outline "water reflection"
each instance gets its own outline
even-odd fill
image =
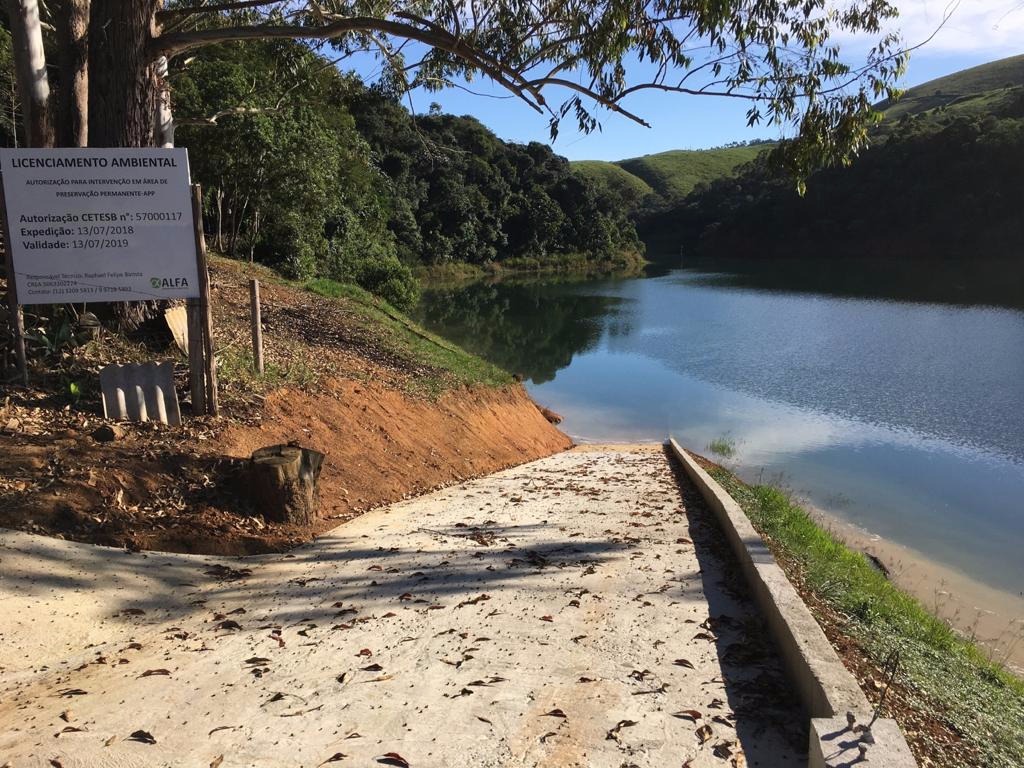
[[[570,365],[575,355],[594,347],[603,336],[626,336],[632,331],[629,322],[618,313],[623,300],[618,297],[571,290],[581,281],[546,279],[542,280],[511,280],[500,282],[479,282],[457,287],[438,288],[427,292],[420,306],[417,319],[427,327],[486,359],[537,384],[552,380],[558,371]]]
[[[528,375],[534,398],[566,416],[562,426],[576,438],[588,440],[660,440],[672,432],[687,446],[705,452],[710,441],[727,434],[738,447],[732,465],[749,479],[780,479],[824,508],[990,584],[1017,592],[1024,581],[1024,420],[1024,312],[1011,308],[1024,302],[1012,271],[993,289],[986,273],[969,265],[923,287],[893,277],[891,268],[846,281],[836,272],[829,291],[811,288],[828,279],[827,269],[805,263],[803,270],[787,267],[774,274],[755,269],[739,274],[680,269],[656,278],[609,281],[478,285],[427,294],[423,319],[433,329],[505,367]],[[796,288],[780,287],[797,272]]]

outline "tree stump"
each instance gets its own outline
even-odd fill
[[[317,483],[325,454],[313,450],[289,445],[276,445],[259,449],[253,453],[250,462],[250,493],[256,510],[268,520],[299,525],[310,525],[316,520],[319,497]]]

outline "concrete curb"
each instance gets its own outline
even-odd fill
[[[735,554],[757,604],[781,653],[787,674],[811,720],[808,768],[838,768],[842,766],[863,765],[909,768],[918,765],[894,720],[876,719],[869,734],[853,729],[872,720],[873,710],[853,676],[847,671],[827,638],[738,504],[675,440],[670,438],[669,445],[715,515]],[[856,719],[853,728],[848,721],[850,714]],[[861,747],[867,749],[862,758]]]

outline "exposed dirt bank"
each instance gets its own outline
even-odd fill
[[[257,447],[294,440],[327,454],[321,479],[322,514],[336,520],[350,518],[369,508],[535,459],[569,448],[572,442],[545,419],[520,384],[499,390],[482,388],[449,392],[434,401],[411,397],[401,392],[372,384],[337,380],[326,382],[320,395],[294,390],[280,390],[267,397],[262,424],[231,426],[219,441],[225,454],[247,458]]]
[[[262,413],[245,423],[203,424],[179,430],[125,424],[123,438],[100,444],[89,436],[101,421],[86,414],[63,413],[57,422],[52,412],[9,404],[0,408],[0,426],[11,424],[0,436],[0,526],[79,540],[138,549],[230,555],[284,550],[307,540],[369,508],[551,454],[570,446],[570,440],[547,422],[521,387],[455,389],[431,401],[379,385],[328,379],[316,393],[283,388],[268,395]],[[328,454],[321,477],[321,520],[309,529],[266,522],[251,514],[240,472],[242,461],[254,448],[292,440]]]

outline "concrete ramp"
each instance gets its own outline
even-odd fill
[[[31,588],[34,599],[10,602],[22,632],[44,631],[76,622],[68,592],[88,590],[87,621],[105,615],[110,638],[87,632],[89,647],[73,650],[74,665],[45,658],[47,643],[33,643],[34,658],[0,656],[13,681],[0,695],[0,755],[20,766],[180,765],[263,766],[301,765],[520,766],[800,766],[806,763],[806,727],[724,542],[697,494],[681,487],[661,446],[578,449],[367,514],[289,555],[212,565],[208,559],[167,558],[166,583],[157,568],[141,568],[138,580],[82,578],[67,563],[96,549],[65,544],[64,556],[29,568],[25,556],[3,571],[0,600]],[[25,546],[22,534],[3,534],[8,547]],[[93,567],[125,568],[124,558],[112,558]]]

